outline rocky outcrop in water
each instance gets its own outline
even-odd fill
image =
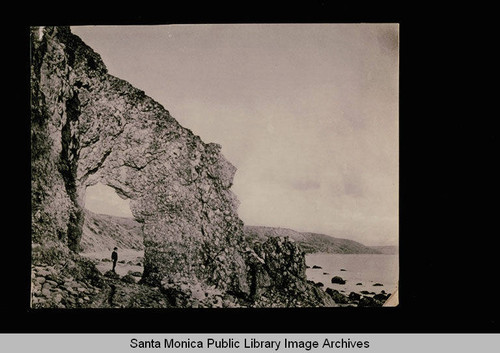
[[[159,289],[162,296],[172,305],[193,306],[196,298],[201,305],[211,306],[206,299],[196,297],[201,292],[207,299],[219,295],[229,302],[244,306],[314,306],[335,305],[330,297],[305,281],[304,253],[294,244],[287,240],[270,239],[262,243],[249,242],[243,234],[243,223],[237,215],[238,201],[230,189],[236,169],[221,155],[221,145],[204,142],[189,130],[181,126],[162,106],[128,83],[109,74],[99,55],[86,45],[66,27],[38,27],[31,30],[32,65],[31,72],[32,219],[33,265],[37,270],[49,266],[65,283],[64,264],[69,258],[78,266],[84,262],[91,272],[92,263],[78,258],[85,219],[84,203],[86,187],[99,183],[113,187],[121,197],[129,199],[133,216],[141,225],[144,238],[144,269],[141,285]],[[101,286],[109,299],[88,300],[102,306],[111,305],[118,289],[132,284],[107,277],[95,283],[82,274],[76,281]],[[52,301],[49,289],[47,300],[37,300],[40,307]],[[72,301],[61,300],[56,304],[71,307]],[[131,291],[124,290],[124,298]]]

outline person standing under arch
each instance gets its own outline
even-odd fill
[[[118,260],[118,254],[117,252],[118,248],[116,247],[114,247],[114,249],[111,255],[111,260],[112,258],[113,264],[112,271],[115,272],[116,264]]]

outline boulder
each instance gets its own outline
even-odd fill
[[[117,273],[111,270],[107,271],[104,275],[106,277],[113,279],[119,279],[120,277]]]
[[[361,295],[355,292],[351,292],[349,295],[349,299],[352,301],[359,301],[361,299]]]
[[[346,304],[349,302],[349,298],[343,294],[336,290],[331,288],[327,288],[326,291],[326,293],[330,295],[334,301],[338,304]]]
[[[381,302],[382,303],[383,303],[387,300],[389,296],[381,293],[379,294],[377,294],[373,296],[373,300],[374,299]]]
[[[382,303],[379,301],[371,297],[369,297],[363,296],[359,301],[358,307],[378,307],[382,306]]]
[[[132,275],[128,274],[126,275],[121,278],[121,282],[122,281],[126,283],[136,283],[136,279]]]
[[[343,277],[338,276],[334,276],[331,280],[331,283],[340,284],[345,284],[346,282],[347,281],[342,278]]]

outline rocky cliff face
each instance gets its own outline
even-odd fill
[[[296,288],[296,305],[331,305],[330,300],[305,281],[303,254],[291,243],[271,240],[256,250],[255,244],[247,242],[242,232],[243,223],[237,216],[238,201],[230,189],[236,169],[221,154],[221,146],[204,142],[189,130],[183,127],[159,104],[126,82],[108,74],[100,56],[64,27],[32,28],[31,38],[32,52],[31,82],[32,206],[33,263],[52,267],[58,258],[73,257],[79,252],[84,218],[84,199],[86,187],[99,182],[114,188],[121,197],[130,199],[130,207],[135,219],[142,225],[145,249],[143,283],[169,292],[169,288],[178,288],[181,278],[204,288],[215,288],[222,293],[228,293],[250,305],[288,305],[289,288]],[[185,300],[183,306],[193,301]]]

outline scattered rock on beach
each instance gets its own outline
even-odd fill
[[[349,295],[349,299],[352,301],[356,301],[360,300],[361,296],[361,295],[355,292],[351,292]]]
[[[377,283],[373,284],[373,286],[382,286],[384,285],[380,283]]]
[[[136,283],[136,281],[134,277],[132,275],[128,274],[124,276],[121,278],[121,282],[122,281],[126,283]]]
[[[90,267],[86,267],[83,261],[83,268],[77,268],[74,260],[68,260],[66,264],[56,270],[52,266],[38,265],[32,266],[32,288],[31,307],[36,309],[39,308],[47,308],[88,307],[92,305],[98,291],[97,285],[102,285],[102,281],[95,281],[93,276],[98,274],[92,271]],[[89,280],[81,280],[84,278]]]
[[[115,279],[119,279],[120,277],[117,273],[112,271],[113,270],[110,270],[108,271],[103,275],[109,278]]]
[[[387,295],[380,293],[381,294],[377,294],[373,296],[373,299],[377,300],[383,303],[388,299],[389,295]]]
[[[322,267],[317,265],[313,265],[312,268],[315,269],[322,269]]]
[[[382,306],[382,302],[371,297],[367,297],[365,296],[361,298],[358,305],[360,307],[375,307]]]
[[[347,281],[342,278],[343,277],[338,276],[334,276],[331,280],[331,283],[341,284],[345,284],[346,282]]]

